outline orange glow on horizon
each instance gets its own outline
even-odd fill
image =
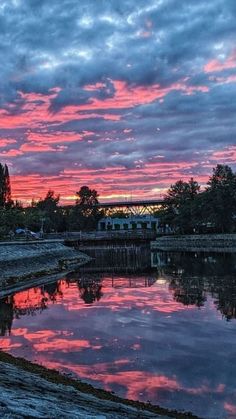
[[[80,186],[87,185],[97,190],[101,201],[110,198],[121,201],[126,197],[130,199],[132,193],[132,199],[142,200],[146,198],[151,199],[160,198],[174,182],[180,179],[188,181],[192,175],[181,172],[184,170],[194,168],[197,164],[194,162],[169,163],[161,162],[158,163],[150,163],[139,169],[133,168],[128,170],[122,167],[95,169],[65,169],[56,176],[33,174],[27,176],[27,183],[25,183],[25,176],[13,174],[11,178],[13,197],[26,203],[30,203],[33,197],[35,199],[43,198],[49,189],[53,190],[61,196],[61,204],[74,203],[76,198],[75,192],[79,190]],[[206,184],[209,175],[200,175],[196,178],[201,184]],[[162,185],[157,188],[157,184]]]

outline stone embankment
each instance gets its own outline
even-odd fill
[[[83,419],[101,419],[112,418],[116,419],[129,418],[157,418],[158,416],[150,412],[138,412],[138,410],[121,404],[117,405],[115,402],[101,400],[91,395],[79,392],[72,387],[53,383],[31,373],[21,370],[19,375],[19,371],[16,366],[0,362],[0,390],[0,414],[1,418],[58,418]]]
[[[236,252],[236,234],[214,234],[210,235],[198,235],[168,236],[157,238],[155,242],[151,242],[151,250],[173,251],[194,252],[228,252],[226,253]]]
[[[57,242],[53,243],[35,242],[24,243],[0,245],[0,291],[10,289],[23,280],[27,283],[33,278],[37,278],[54,274],[63,271],[70,271],[89,261],[90,259],[87,255],[72,248],[64,246],[63,243]]]
[[[93,388],[91,385],[85,384],[62,375],[55,371],[31,363],[25,360],[13,357],[0,351],[0,417],[9,419],[32,418],[58,419],[62,418],[79,419],[134,419],[159,418],[166,419],[170,418],[183,419],[197,418],[196,416],[186,413],[180,413],[148,404],[122,399],[106,391]]]

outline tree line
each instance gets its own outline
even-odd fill
[[[0,237],[4,238],[13,233],[18,229],[27,230],[35,232],[42,232],[46,233],[72,231],[87,231],[96,229],[99,218],[104,215],[93,205],[98,204],[98,194],[95,189],[91,189],[87,186],[82,186],[76,194],[76,199],[74,205],[64,206],[60,206],[60,195],[55,193],[53,190],[49,190],[44,198],[37,201],[32,200],[31,204],[25,207],[18,201],[13,201],[11,194],[10,178],[7,166],[0,164]]]
[[[236,232],[236,173],[227,165],[218,164],[213,171],[203,191],[197,181],[192,178],[187,182],[179,180],[171,186],[164,197],[162,207],[154,214],[160,219],[160,224],[164,226],[168,225],[178,234],[200,233],[208,230],[219,233]],[[82,186],[76,194],[76,199],[74,205],[60,206],[60,195],[55,194],[53,190],[49,190],[44,198],[37,201],[32,200],[31,204],[25,208],[19,201],[12,201],[9,171],[7,165],[0,164],[0,237],[4,237],[18,228],[27,229],[36,232],[42,231],[47,233],[52,232],[79,231],[88,231],[96,229],[99,219],[104,216],[103,211],[93,206],[99,203],[99,196],[97,191],[86,186]]]
[[[166,195],[161,209],[157,214],[163,224],[168,224],[173,228],[175,232],[182,234],[195,233],[210,231],[218,233],[230,233],[236,231],[236,173],[233,172],[232,168],[227,165],[218,164],[214,169],[210,177],[204,190],[202,191],[198,182],[192,178],[187,182],[180,180],[170,187]]]

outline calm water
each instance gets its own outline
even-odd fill
[[[81,272],[62,279],[58,282],[23,291],[0,301],[0,347],[13,354],[65,372],[97,386],[113,391],[121,396],[156,403],[165,407],[191,411],[203,418],[236,418],[236,255],[194,255],[166,254],[153,254],[153,263],[157,267],[150,271],[129,273],[122,265],[115,273],[109,272],[112,264],[108,260],[103,272],[99,272],[99,267],[96,262],[94,269],[98,272],[91,272],[92,265]],[[139,255],[139,270],[142,268]]]

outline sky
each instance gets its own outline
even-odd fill
[[[216,163],[228,164],[236,170],[236,126],[235,122],[236,106],[236,0],[9,0],[8,0],[0,0],[0,160],[10,168],[13,197],[25,203],[45,196],[49,188],[60,194],[62,204],[74,202],[76,192],[85,184],[98,191],[101,201],[153,198],[162,197],[170,185],[180,179],[187,180],[192,176],[204,186]]]

